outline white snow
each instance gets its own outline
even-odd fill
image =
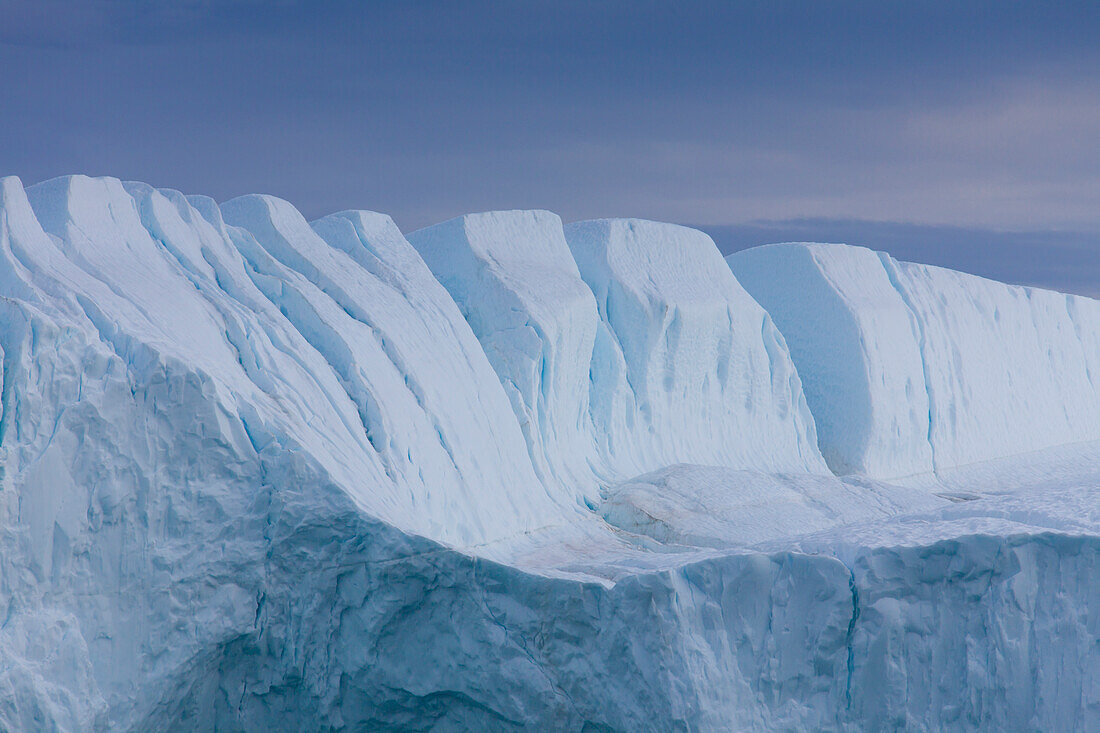
[[[636,219],[569,224],[544,211],[468,215],[404,238],[386,215],[344,211],[309,224],[287,201],[256,195],[223,203],[139,184],[75,176],[24,189],[16,178],[0,178],[0,730],[414,729],[839,730],[1091,729],[1100,715],[1100,511],[1100,441],[1094,441],[1099,314],[1094,301],[1015,288],[844,247],[774,247],[732,259],[752,299],[703,233]],[[896,485],[872,478],[920,474]]]

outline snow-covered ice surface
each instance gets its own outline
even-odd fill
[[[999,285],[867,254],[769,260],[762,271],[804,293],[812,325],[799,330],[792,300],[758,294],[766,276],[744,277],[751,299],[702,233],[641,220],[562,224],[546,211],[470,215],[405,238],[385,215],[345,211],[308,224],[289,203],[259,195],[223,203],[110,179],[69,177],[26,188],[15,178],[0,179],[0,466],[0,730],[522,730],[1095,730],[1100,719],[1100,443],[1092,432],[1100,322],[1095,302]],[[978,378],[983,358],[995,361],[988,385]]]
[[[718,467],[678,464],[629,480],[609,489],[599,512],[609,524],[636,534],[651,536],[663,543],[705,547],[749,545],[779,537],[843,525],[870,518],[882,518],[941,504],[935,496],[881,483],[807,474],[771,474]]]

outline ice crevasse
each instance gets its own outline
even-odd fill
[[[857,250],[774,249],[726,266],[709,237],[688,228],[634,219],[566,224],[548,211],[474,214],[404,236],[385,215],[349,210],[308,223],[287,201],[254,195],[222,203],[141,184],[73,176],[25,188],[16,178],[0,178],[0,461],[0,728],[15,730],[487,729],[667,730],[1036,727],[1087,731],[1100,713],[1097,646],[1098,542],[1093,453],[1074,447],[1075,474],[1051,486],[1051,471],[995,501],[982,492],[1013,467],[973,475],[974,500],[954,504],[928,489],[879,481],[1088,440],[1100,318],[1093,301],[1002,286]],[[983,383],[974,376],[983,360],[998,359],[1003,372]],[[1065,369],[1029,393],[1044,364]],[[1007,342],[1026,344],[1027,359],[1005,357]]]

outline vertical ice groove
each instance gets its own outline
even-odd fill
[[[802,404],[801,388],[783,342],[765,344],[761,328],[765,314],[725,267],[712,241],[702,233],[682,227],[633,220],[588,222],[562,227],[560,219],[545,212],[492,212],[467,216],[413,233],[408,237],[463,311],[502,382],[509,390],[535,464],[557,483],[579,488],[589,504],[597,487],[673,463],[700,463],[755,469],[820,472],[826,469],[814,445],[803,445],[812,432],[812,419]]]
[[[853,646],[853,641],[856,629],[856,625],[860,616],[860,602],[859,591],[854,573],[849,569],[849,588],[851,596],[852,611],[845,637],[845,646],[847,654],[846,665],[845,700],[846,709],[850,711],[852,706],[852,685],[855,666],[855,652]]]
[[[593,497],[598,482],[591,469],[594,438],[589,413],[589,382],[598,321],[594,296],[581,280],[563,235],[560,218],[548,212],[494,212],[470,215],[410,234],[408,238],[465,316],[501,383],[506,385],[532,461],[542,480],[575,500]]]
[[[203,224],[204,219],[189,204],[183,196],[173,191],[157,191],[143,184],[126,184],[127,190],[133,195],[142,221],[154,243],[165,252],[169,261],[173,262],[219,315],[225,326],[223,330],[226,342],[233,348],[239,365],[257,388],[272,399],[279,400],[281,392],[295,388],[282,377],[282,370],[264,368],[265,359],[261,354],[267,347],[257,347],[255,338],[248,335],[263,332],[267,343],[314,380],[318,376],[315,366],[302,358],[303,351],[298,344],[290,346],[267,319],[256,319],[263,310],[262,301],[240,281],[241,262],[238,254],[226,246],[229,235],[222,226],[218,232]],[[346,411],[340,401],[331,399],[332,391],[319,382],[319,386],[350,435],[356,432],[344,416]],[[233,275],[234,264],[239,271]]]
[[[278,287],[263,288],[308,340],[333,365],[352,400],[359,405],[367,430],[382,439],[371,441],[384,455],[397,484],[408,491],[429,521],[454,533],[455,541],[475,544],[562,520],[563,496],[536,478],[504,392],[450,298],[388,219],[364,212],[343,212],[309,224],[288,203],[269,197],[252,196],[224,203],[220,213],[227,223],[239,227],[254,244],[241,248],[254,267]]]
[[[936,398],[926,361],[927,341],[924,324],[919,317],[907,292],[900,282],[896,261],[886,253],[879,253],[879,257],[889,278],[891,284],[897,291],[909,312],[911,321],[915,328],[918,335],[918,348],[920,356],[921,374],[923,378],[923,385],[928,407],[928,426],[926,438],[930,454],[932,471],[935,472],[937,466],[936,457],[936,446],[933,437],[934,427],[937,423],[937,415]]]

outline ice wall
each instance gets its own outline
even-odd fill
[[[825,467],[815,446],[814,424],[803,397],[802,386],[781,336],[767,315],[733,277],[712,240],[706,234],[686,227],[641,220],[598,220],[568,225],[565,234],[584,280],[595,295],[600,319],[591,371],[591,417],[603,459],[621,476],[630,476],[674,463],[690,463],[769,472],[823,472]]]
[[[884,263],[921,325],[921,350],[929,395],[931,422],[930,440],[937,468],[962,465],[1069,443],[1100,439],[1100,301],[1034,288],[1012,286],[941,268],[893,261],[884,257]]]
[[[727,259],[736,276],[773,317],[788,342],[817,425],[821,450],[835,471],[882,477],[898,477],[952,467],[1100,437],[1100,303],[1087,298],[1003,284],[940,268],[899,262],[884,254],[845,245],[789,244],[759,247],[730,255]]]
[[[594,497],[597,481],[593,474],[593,433],[589,416],[589,373],[598,320],[593,296],[583,282],[564,238],[560,218],[546,211],[509,211],[468,215],[410,234],[409,240],[454,299],[471,326],[508,395],[528,443],[531,459],[546,482],[570,488],[577,497]]]
[[[238,247],[253,268],[260,273],[259,287],[329,366],[340,385],[342,397],[353,402],[372,457],[377,457],[394,488],[393,499],[353,476],[342,481],[371,514],[405,529],[448,542],[475,544],[562,521],[561,509],[532,471],[522,439],[487,361],[450,298],[392,225],[353,212],[322,219],[313,229],[291,205],[274,197],[250,196],[228,201],[220,207],[226,222],[240,228]],[[372,241],[391,264],[374,255],[366,243]]]
[[[545,466],[544,475],[580,486],[590,502],[595,488],[675,463],[693,463],[760,471],[825,472],[815,444],[813,423],[784,343],[765,312],[740,287],[707,235],[687,228],[634,220],[585,222],[562,228],[559,218],[545,212],[498,212],[465,216],[408,236],[465,314],[511,397],[536,464]]]
[[[855,731],[1091,730],[1100,712],[1100,648],[1095,643],[1096,603],[1100,601],[1100,541],[983,516],[978,507],[964,506],[912,522],[925,531],[911,536],[902,525],[807,541],[805,547],[683,558],[622,577],[613,585],[543,577],[452,553],[416,554],[385,563],[363,562],[362,545],[328,542],[309,558],[321,569],[311,584],[317,597],[293,610],[308,619],[299,632],[274,596],[257,628],[198,663],[187,685],[141,722],[141,729],[328,728],[463,730],[792,730]],[[348,569],[335,579],[329,568],[338,565]]]

